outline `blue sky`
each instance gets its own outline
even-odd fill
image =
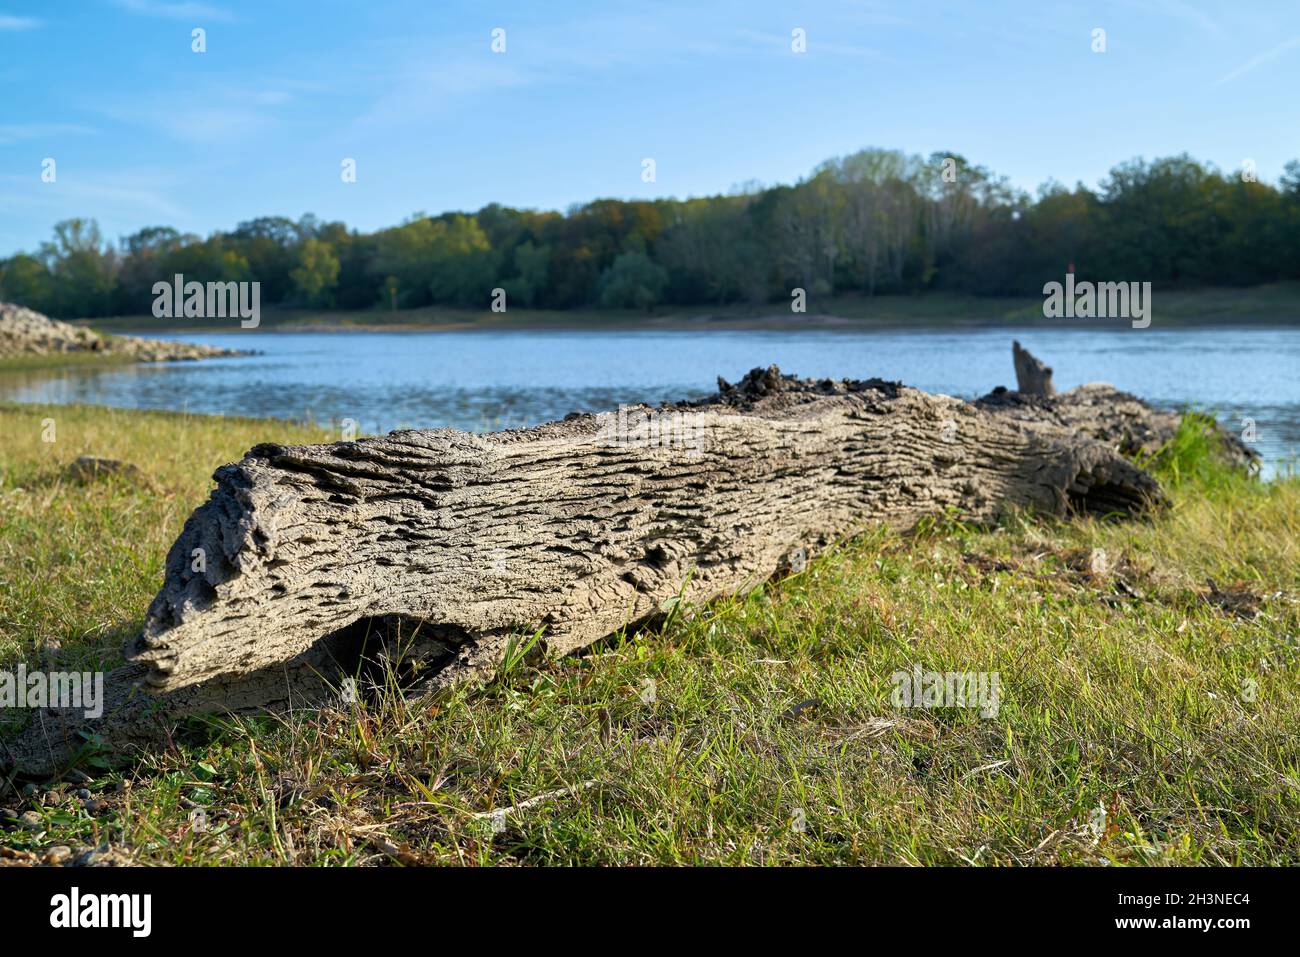
[[[1031,190],[1048,177],[1094,184],[1119,160],[1187,152],[1228,169],[1251,157],[1267,180],[1300,152],[1300,2],[1147,0],[1097,3],[825,0],[805,4],[759,0],[599,2],[239,2],[235,0],[83,0],[68,2],[0,2],[0,256],[37,246],[60,218],[94,216],[111,240],[151,224],[205,234],[259,215],[312,213],[367,230],[399,222],[416,211],[471,210],[493,201],[521,207],[561,209],[589,198],[685,196],[724,192],[745,181],[794,182],[822,160],[868,146],[960,153]],[[194,27],[206,29],[207,53],[190,51]],[[641,182],[641,160],[655,158],[657,182]],[[341,182],[340,163],[355,158],[357,183]],[[506,53],[491,52],[491,30],[505,28]],[[57,182],[40,181],[45,157],[57,160]],[[790,51],[794,28],[806,30],[807,53]],[[1092,30],[1106,29],[1106,53],[1092,53]]]

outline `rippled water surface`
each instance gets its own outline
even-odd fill
[[[538,423],[578,410],[595,411],[627,403],[696,397],[713,391],[718,374],[734,381],[752,367],[773,363],[804,376],[897,379],[926,390],[971,398],[1000,384],[1014,386],[1010,349],[1012,336],[1053,366],[1060,390],[1088,381],[1107,381],[1162,405],[1207,408],[1238,431],[1245,416],[1255,421],[1258,447],[1271,465],[1300,449],[1300,329],[1274,327],[1154,329],[1002,329],[887,331],[805,330],[551,331],[279,333],[265,330],[173,337],[262,352],[256,356],[200,362],[72,370],[59,373],[0,376],[0,396],[17,401],[94,404],[335,422],[353,418],[364,432],[438,425],[477,430]]]

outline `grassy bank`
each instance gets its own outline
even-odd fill
[[[1160,863],[1300,863],[1300,481],[1259,485],[1223,475],[1188,448],[1161,468],[1177,477],[1171,510],[1146,524],[1017,519],[991,531],[944,523],[907,535],[869,532],[776,586],[675,619],[654,633],[621,635],[584,656],[514,668],[488,688],[417,704],[381,691],[360,702],[279,718],[193,723],[161,750],[125,769],[84,768],[94,781],[0,796],[0,858],[36,861],[53,846],[116,845],[143,863],[782,863]],[[68,665],[113,664],[160,582],[163,558],[188,512],[205,498],[212,469],[259,441],[325,440],[319,432],[285,424],[88,408],[0,405],[0,657],[37,663],[49,638],[62,646],[52,660]],[[964,708],[900,709],[891,704],[891,673],[916,666],[939,672],[997,672],[1001,693],[995,717]],[[60,468],[82,453],[128,459],[152,477],[149,485],[113,479],[82,487],[63,481]],[[43,420],[53,418],[57,440],[42,443]]]
[[[886,327],[935,327],[989,324],[1063,323],[1042,317],[1042,297],[982,297],[932,292],[921,296],[877,296],[846,295],[812,301],[805,315],[791,315],[788,304],[660,307],[652,313],[593,309],[557,311],[510,308],[506,313],[445,307],[389,311],[380,309],[350,312],[269,308],[263,311],[259,329],[285,331],[390,329],[394,330],[491,328],[504,329],[725,327],[748,328],[787,327],[792,324],[868,324]],[[1153,296],[1156,324],[1231,323],[1292,323],[1300,321],[1300,283],[1281,283],[1247,288],[1215,288],[1184,290],[1157,290]],[[159,320],[149,314],[80,321],[103,332],[231,332],[239,329],[237,320]]]
[[[115,353],[87,352],[67,352],[47,354],[32,354],[0,356],[0,374],[56,371],[66,369],[89,368],[113,365],[127,365],[139,361],[131,356]]]

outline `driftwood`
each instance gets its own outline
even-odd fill
[[[1182,414],[1153,408],[1136,396],[1103,383],[1091,383],[1054,396],[1034,396],[999,388],[975,401],[974,405],[983,411],[1019,422],[1029,428],[1047,424],[1099,440],[1123,455],[1142,457],[1154,455],[1173,438],[1183,420]],[[1236,435],[1221,428],[1207,417],[1201,420],[1202,427],[1211,434],[1223,459],[1235,467],[1250,467],[1258,461],[1258,453]]]
[[[1162,502],[1157,481],[1079,424],[1098,414],[1091,393],[1036,400],[966,402],[882,381],[797,381],[771,366],[699,403],[570,417],[536,428],[479,435],[449,430],[399,431],[380,438],[313,446],[262,445],[216,472],[211,499],[192,514],[168,556],[163,586],[147,612],[142,634],[125,649],[129,665],[109,676],[110,707],[90,728],[75,715],[47,711],[0,754],[31,772],[55,769],[89,730],[111,748],[125,747],[156,734],[156,725],[183,715],[316,702],[365,655],[385,655],[427,689],[488,678],[521,636],[537,635],[537,649],[559,655],[661,614],[677,601],[694,603],[745,591],[785,570],[799,571],[809,555],[876,522],[899,528],[951,511],[975,522],[993,522],[1009,510],[1136,515]]]
[[[1017,390],[1024,395],[1051,396],[1056,393],[1052,381],[1052,369],[1029,352],[1021,347],[1019,341],[1013,341],[1013,361],[1017,382]]]
[[[1153,456],[1174,437],[1184,419],[1181,413],[1154,408],[1136,396],[1104,383],[1090,383],[1061,394],[1056,393],[1052,383],[1052,370],[1017,343],[1013,341],[1013,361],[1018,383],[1017,392],[1000,386],[974,403],[981,410],[1015,419],[1028,427],[1048,423],[1086,435],[1103,442],[1125,455],[1141,458]],[[1223,429],[1207,416],[1201,416],[1198,423],[1213,439],[1219,454],[1230,465],[1242,468],[1257,467],[1260,455],[1238,436]]]
[[[542,628],[547,649],[562,654],[657,613],[670,598],[699,601],[752,588],[791,561],[875,521],[901,527],[953,507],[973,521],[993,521],[1010,508],[1136,513],[1161,496],[1155,480],[1105,446],[1053,425],[985,415],[965,403],[884,382],[798,382],[771,368],[723,390],[714,402],[613,416],[581,415],[534,429],[477,435],[446,430],[394,432],[386,437],[324,446],[258,446],[239,464],[218,470],[213,498],[192,516],[168,559],[166,580],[128,657],[149,667],[148,683],[163,692],[202,682],[233,680],[302,655],[322,638],[368,620],[396,615],[425,624],[446,655],[437,672],[443,682],[490,671],[512,636]]]

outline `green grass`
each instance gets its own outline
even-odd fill
[[[60,371],[65,369],[111,365],[125,365],[138,361],[133,357],[122,354],[84,351],[48,354],[42,355],[32,354],[0,356],[0,375],[34,372]]]
[[[37,813],[43,833],[0,824],[0,848],[40,855],[49,845],[116,843],[144,862],[210,864],[816,864],[1300,864],[1300,481],[1256,483],[1207,465],[1190,432],[1156,462],[1171,486],[1172,508],[1149,522],[1045,521],[1021,516],[984,531],[946,519],[909,535],[873,530],[811,563],[806,571],[747,596],[678,614],[658,630],[617,636],[581,656],[534,662],[522,642],[507,673],[485,689],[410,700],[388,688],[370,689],[359,702],[275,717],[193,722],[153,755],[117,771],[87,767],[99,807],[92,816],[62,787],[57,800],[0,793],[0,808]],[[210,471],[258,441],[324,440],[324,434],[286,424],[83,408],[0,405],[0,657],[34,661],[45,638],[60,639],[65,657],[113,663],[161,581],[163,557],[189,511],[205,498]],[[919,665],[928,671],[997,672],[1002,693],[996,718],[960,708],[900,709],[892,704],[890,674]],[[83,487],[63,483],[59,469],[81,453],[126,458],[154,476],[152,489],[114,480]],[[44,418],[56,419],[57,442],[40,442]],[[1105,550],[1107,570],[1094,575],[1096,549]]]

